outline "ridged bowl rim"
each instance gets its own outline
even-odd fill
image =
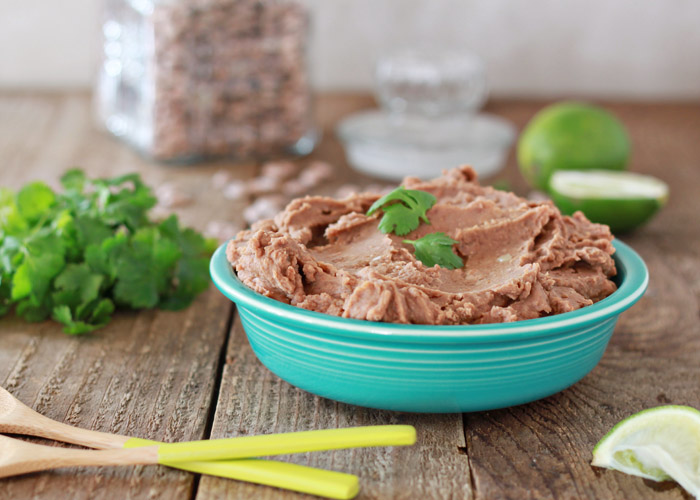
[[[505,323],[478,325],[454,325],[446,326],[386,323],[344,318],[306,310],[263,296],[244,285],[236,276],[226,258],[226,242],[213,253],[210,263],[210,273],[215,286],[241,309],[261,314],[284,318],[286,324],[297,323],[301,327],[321,331],[326,335],[348,337],[369,341],[427,343],[452,343],[526,340],[566,332],[600,322],[619,314],[630,307],[642,297],[648,285],[649,277],[647,268],[641,257],[627,245],[617,239],[612,242],[616,250],[614,256],[619,276],[618,289],[608,297],[592,305],[574,311],[542,318]]]

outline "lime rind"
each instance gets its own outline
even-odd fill
[[[663,469],[658,466],[656,458],[662,455],[668,456],[668,453],[662,448],[658,446],[637,447],[630,446],[619,449],[615,448],[613,452],[614,469],[628,474],[642,477],[656,481],[664,481],[672,478]]]
[[[680,405],[666,405],[643,410],[628,417],[619,422],[614,426],[608,432],[596,445],[593,450],[594,455],[604,451],[603,447],[612,445],[611,439],[616,435],[619,437],[621,432],[629,433],[634,429],[643,427],[647,425],[648,420],[655,420],[661,415],[666,415],[670,413],[680,413],[696,420],[699,427],[700,425],[700,411],[692,407]]]
[[[700,497],[700,411],[691,407],[674,405],[648,409],[631,416],[618,423],[602,438],[594,448],[592,465],[616,470],[656,481],[673,479],[694,496]]]
[[[589,220],[598,223],[607,224],[614,233],[630,231],[648,222],[666,203],[669,193],[668,187],[664,182],[649,176],[625,172],[615,172],[595,170],[585,171],[558,171],[552,177],[549,186],[549,194],[562,213],[570,215],[577,211],[583,212]]]
[[[667,200],[669,191],[667,183],[653,177],[629,172],[615,172],[600,170],[588,170],[586,171],[560,171],[553,174],[550,183],[550,189],[565,196],[582,199],[654,199],[661,203]]]

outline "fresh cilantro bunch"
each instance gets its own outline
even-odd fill
[[[116,307],[181,309],[190,304],[196,295],[208,288],[208,260],[216,244],[189,228],[181,228],[174,214],[161,222],[150,221],[147,213],[157,202],[150,189],[136,173],[108,179],[88,179],[81,170],[75,169],[68,172],[60,179],[65,192],[58,194],[42,182],[29,183],[16,193],[4,188],[0,189],[0,315],[7,314],[14,306],[18,315],[29,321],[40,321],[50,317],[63,324],[66,333],[79,335],[107,325]]]
[[[379,230],[383,233],[393,233],[400,236],[405,235],[418,228],[421,221],[430,224],[426,212],[436,203],[436,197],[430,193],[419,190],[410,190],[401,186],[377,200],[368,210],[367,215],[371,216],[378,210],[383,210],[383,216],[379,224]],[[416,258],[429,268],[437,264],[448,269],[454,269],[463,267],[463,260],[452,251],[452,246],[458,242],[441,232],[437,232],[428,234],[417,240],[402,240],[406,243],[414,246]]]

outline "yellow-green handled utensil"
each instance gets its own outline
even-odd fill
[[[160,444],[158,448],[159,463],[174,464],[182,462],[223,460],[270,456],[275,455],[360,447],[413,445],[416,441],[416,432],[414,427],[406,425],[385,425],[309,431],[185,442]],[[123,446],[129,448],[152,445],[152,442],[131,437]]]
[[[246,459],[211,462],[194,461],[190,462],[179,462],[168,465],[179,469],[284,488],[311,494],[340,499],[349,499],[355,496],[359,488],[358,479],[354,475],[269,460]],[[146,451],[151,463],[160,462],[155,446],[163,443],[102,432],[79,428],[49,419],[26,406],[0,386],[0,432],[37,436],[98,449],[118,451],[128,443],[128,447],[151,447],[153,451]],[[29,462],[35,462],[39,455],[45,452],[49,453],[46,463],[38,468],[32,466],[31,471],[62,466],[56,460],[56,452],[63,453],[60,448],[52,447],[47,451],[42,446],[40,454],[34,447],[23,455],[29,457]],[[24,449],[26,445],[33,447],[38,445],[10,440],[6,445],[11,447],[20,446]],[[29,472],[25,467],[13,467],[14,471],[9,474]],[[67,450],[71,455],[78,451],[81,456],[88,450]],[[94,463],[95,455],[90,453],[85,459]],[[133,460],[133,457],[118,457],[122,460]],[[10,463],[0,463],[0,466],[10,466]],[[412,430],[414,440],[416,430]]]
[[[170,463],[162,460],[160,456],[157,463],[191,472],[244,481],[296,491],[309,494],[343,500],[353,499],[359,491],[359,480],[355,475],[310,467],[279,461],[255,459],[242,459],[211,461],[193,461]],[[156,445],[163,446],[165,443],[137,438],[131,438],[124,444],[124,448],[146,447]],[[228,441],[226,438],[219,441]]]
[[[272,460],[246,459],[237,460],[192,462],[179,462],[172,466],[192,472],[246,481],[334,499],[347,500],[354,498],[359,491],[359,480],[355,475],[332,471]]]
[[[177,468],[182,468],[189,471],[254,482],[337,499],[350,499],[356,495],[359,489],[358,479],[353,475],[307,467],[294,464],[263,460],[246,459],[217,462],[189,462],[177,464]],[[158,456],[157,444],[134,448],[92,450],[56,447],[31,443],[0,435],[0,478],[64,467],[87,466],[147,465],[160,463]]]

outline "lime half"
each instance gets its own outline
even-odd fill
[[[564,214],[571,214],[578,210],[582,211],[591,221],[609,225],[613,232],[626,232],[644,224],[666,203],[669,193],[668,186],[660,180],[653,177],[627,172],[618,172],[603,170],[589,170],[585,171],[558,171],[552,175],[549,187],[550,196]]]
[[[700,498],[700,411],[686,406],[663,406],[642,411],[625,419],[613,427],[594,448],[592,465],[612,469],[657,481],[673,479],[692,495]]]

